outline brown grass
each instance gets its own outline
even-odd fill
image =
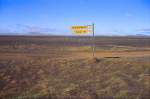
[[[91,56],[92,54],[90,49],[82,51],[82,50],[78,51],[77,49],[72,51],[66,49],[66,47],[72,49],[72,46],[76,47],[81,46],[78,40],[82,40],[82,39],[77,38],[77,40],[65,37],[0,37],[0,54],[0,98],[5,99],[19,99],[17,98],[26,99],[33,99],[31,98],[40,99],[149,99],[150,84],[149,80],[150,78],[149,74],[150,66],[150,51],[145,49],[149,48],[149,44],[143,45],[140,50],[116,51],[108,50],[109,41],[114,42],[114,46],[119,46],[118,43],[123,41],[117,37],[118,38],[97,38],[97,44],[103,40],[103,44],[108,43],[102,48],[106,51],[96,50],[96,58],[93,59]],[[141,40],[147,42],[148,38],[122,38],[129,41],[124,45],[133,47],[138,49],[142,45],[133,43]],[[66,41],[64,45],[62,42],[63,40]],[[105,57],[112,57],[110,58],[103,58]],[[120,57],[118,58],[112,58],[114,57]]]

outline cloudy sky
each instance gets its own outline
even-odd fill
[[[43,35],[47,34],[58,35],[75,35],[71,32],[70,27],[73,25],[88,25],[94,23],[95,23],[95,31],[96,35],[136,35],[134,34],[143,35],[150,35],[150,0],[0,0],[0,35]]]

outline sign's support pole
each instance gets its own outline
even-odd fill
[[[94,28],[95,30],[94,25],[93,23],[92,26],[93,38],[92,51],[93,57],[95,57],[95,32]]]

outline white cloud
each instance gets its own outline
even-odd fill
[[[145,28],[141,29],[137,29],[138,32],[141,32],[150,33],[150,28]]]

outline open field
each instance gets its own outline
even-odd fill
[[[5,99],[70,99],[150,99],[149,91],[150,93],[150,37],[95,37],[95,58],[92,57],[91,47],[92,43],[92,39],[89,37],[60,37],[54,36],[44,37],[36,36],[38,37],[10,36],[1,36],[0,39],[0,98]]]

